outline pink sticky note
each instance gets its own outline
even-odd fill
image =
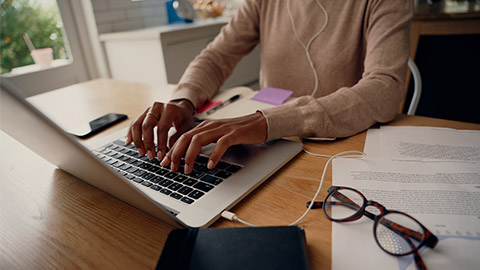
[[[203,106],[197,109],[196,113],[202,113],[217,105],[221,103],[221,101],[212,101],[205,103]]]
[[[275,88],[264,88],[256,94],[252,99],[261,102],[274,105],[280,105],[282,104],[292,95],[293,91]]]

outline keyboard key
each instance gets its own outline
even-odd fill
[[[137,172],[135,171],[140,170],[134,167],[132,167],[128,169],[127,172],[132,173]]]
[[[212,174],[216,173],[219,170],[214,168],[213,169],[209,169],[204,165],[197,165],[199,166],[195,166],[195,170],[203,172],[203,173]]]
[[[117,168],[119,168],[123,166],[124,164],[125,163],[119,161],[113,164],[112,165]]]
[[[199,155],[199,156],[196,157],[195,162],[200,164],[204,164],[206,165],[209,159],[207,157]]]
[[[183,196],[177,193],[173,193],[169,196],[171,197],[178,200],[179,198],[180,200]]]
[[[133,143],[127,146],[124,147],[128,148],[132,150],[135,150],[136,148]]]
[[[162,188],[160,186],[156,185],[152,185],[150,188],[154,190],[158,191]]]
[[[139,167],[146,170],[147,170],[153,166],[154,165],[152,165],[148,163],[144,163],[140,166]]]
[[[133,163],[132,164],[133,166],[137,166],[137,167],[142,165],[143,163],[143,161],[137,160]]]
[[[222,170],[228,167],[230,164],[227,163],[222,161],[219,161],[215,167],[216,168]]]
[[[123,157],[123,155],[119,153],[116,153],[110,157],[117,159],[119,159],[122,155]]]
[[[107,155],[111,153],[112,151],[109,149],[107,148],[99,152],[103,153],[101,154]]]
[[[211,184],[216,185],[220,184],[223,180],[220,179],[216,177],[210,175],[206,175],[204,176],[199,180],[201,180]]]
[[[184,186],[178,190],[178,193],[185,195],[186,195],[192,191],[193,191],[193,189],[189,187],[185,186]]]
[[[144,182],[142,181],[144,180],[140,178],[136,178],[132,180],[135,182],[140,183]]]
[[[107,163],[107,164],[112,165],[117,162],[120,162],[114,159],[110,159]]]
[[[154,165],[160,166],[158,165],[160,165],[160,161],[156,158],[153,159],[148,161],[150,163]]]
[[[156,173],[157,171],[161,170],[161,168],[156,166],[152,166],[146,170],[148,170],[148,171],[152,173]]]
[[[188,186],[192,186],[196,183],[199,182],[191,178],[188,178],[187,180],[183,182],[183,184]]]
[[[180,200],[183,202],[188,203],[186,204],[191,204],[195,201],[187,197],[184,197]]]
[[[172,193],[172,191],[165,188],[164,188],[160,190],[160,192],[166,195],[168,195]]]
[[[163,176],[167,174],[168,173],[170,172],[166,169],[160,169],[162,170],[155,172],[158,174]]]
[[[107,148],[112,149],[117,146],[113,144],[110,144],[105,147]]]
[[[137,155],[135,154],[139,154],[137,152],[130,150],[131,151],[126,151],[128,152],[124,153],[130,156],[134,157]]]
[[[165,180],[161,180],[159,183],[159,185],[166,187],[173,183],[173,182],[172,180],[164,179]]]
[[[164,178],[160,176],[156,176],[149,180],[150,181],[156,183],[157,183],[164,179]]]
[[[131,158],[127,158],[127,159],[123,161],[126,163],[131,164],[135,162],[136,160]]]
[[[130,180],[131,180],[135,179],[135,176],[130,174],[129,174],[124,177]]]
[[[147,181],[143,181],[141,184],[145,186],[149,187],[153,184]]]
[[[184,186],[178,183],[174,183],[169,186],[167,187],[170,189],[174,191],[176,191],[182,187]]]
[[[174,179],[178,174],[175,172],[170,172],[166,174],[165,173],[164,177],[170,179]]]
[[[190,177],[193,177],[199,179],[204,175],[204,173],[196,170],[193,170],[191,174],[190,173]]]
[[[231,165],[225,170],[232,173],[234,173],[241,169],[241,167],[236,165],[232,165],[234,164]]]
[[[181,183],[182,182],[188,179],[188,177],[184,175],[178,175],[178,176],[173,179],[173,180]]]
[[[149,180],[155,176],[156,175],[149,173],[147,173],[143,175],[142,178],[146,180]]]
[[[189,195],[188,193],[188,196],[194,199],[198,199],[204,195],[204,193],[200,191],[196,190],[192,191]]]
[[[118,150],[118,152],[123,153],[125,153],[129,151],[127,148],[122,148]]]
[[[203,182],[198,182],[200,183],[195,184],[193,187],[202,191],[207,192],[211,190],[211,189],[215,187],[214,186]]]
[[[120,167],[119,168],[119,169],[127,171],[125,170],[127,170],[132,167],[128,164],[124,164]]]
[[[135,171],[134,175],[139,176],[140,177],[146,173],[146,172],[140,169],[136,170],[138,171]]]
[[[219,171],[214,175],[220,178],[225,179],[231,176],[232,174],[231,172],[223,171]]]

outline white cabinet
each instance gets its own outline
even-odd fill
[[[100,37],[106,53],[112,78],[116,79],[157,84],[176,84],[179,80],[188,65],[214,38],[219,32],[222,26],[229,22],[225,17],[211,20],[200,21],[189,24],[182,24],[168,25],[134,31],[116,33],[102,34]],[[259,47],[240,61],[230,78],[226,81],[222,89],[243,85],[252,85],[258,82],[260,65]]]

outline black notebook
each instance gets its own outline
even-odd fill
[[[213,270],[260,269],[264,270],[275,269],[309,269],[309,265],[306,245],[305,234],[302,228],[294,226],[278,227],[214,228],[199,229],[195,228],[174,230],[169,234],[158,263],[156,269],[207,270]]]

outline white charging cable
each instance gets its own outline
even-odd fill
[[[313,61],[310,54],[310,47],[313,42],[325,29],[328,23],[328,14],[326,10],[323,6],[319,1],[320,0],[316,0],[317,5],[320,7],[325,15],[325,20],[324,24],[320,30],[310,39],[306,45],[301,41],[298,35],[293,17],[291,13],[290,4],[290,0],[288,0],[287,3],[287,9],[288,13],[291,23],[294,35],[298,42],[301,44],[305,51],[307,59],[313,72],[314,76],[314,82],[315,82],[313,91],[312,92],[311,96],[315,96],[316,93],[318,88],[318,75]]]
[[[343,152],[330,156],[324,167],[319,186],[316,192],[311,201],[314,202],[317,198],[322,188],[327,169],[329,165],[333,160],[342,156],[351,157],[364,157],[366,154],[360,151],[350,150],[352,151],[347,151]],[[236,214],[226,210],[221,213],[222,217],[232,221],[237,221],[247,226],[256,227],[257,225],[247,222],[239,218]],[[314,203],[311,203],[305,212],[295,221],[289,224],[288,226],[293,226],[297,224],[304,219],[311,209]],[[324,155],[320,155],[324,157],[329,157]],[[311,153],[317,156],[318,154]],[[310,153],[312,152],[307,152]]]

